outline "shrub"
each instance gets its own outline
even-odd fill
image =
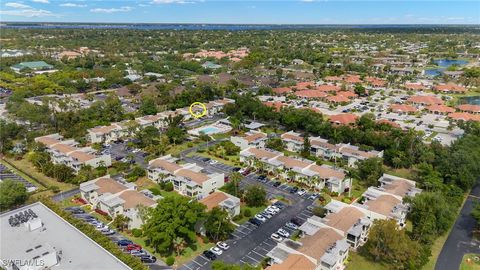
[[[173,183],[169,182],[165,184],[165,191],[169,191],[168,192],[175,190],[174,189]]]
[[[60,192],[60,188],[58,186],[54,185],[50,186],[49,188],[53,193],[57,193]]]
[[[171,256],[166,259],[166,263],[168,266],[172,266],[174,264],[175,260],[175,258]]]
[[[161,193],[160,189],[155,187],[149,188],[149,190],[155,195],[160,195]]]
[[[138,237],[137,238],[142,236],[142,230],[140,229],[135,228],[133,229],[132,230],[132,234],[134,237]]]
[[[252,215],[251,209],[249,208],[245,208],[243,211],[243,215],[246,217],[251,217]]]

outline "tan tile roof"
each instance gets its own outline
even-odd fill
[[[301,160],[285,156],[280,156],[276,159],[283,163],[285,167],[290,168],[298,167],[299,168],[303,168],[307,167],[312,163],[309,163],[302,161]]]
[[[221,192],[215,192],[211,194],[210,194],[206,197],[198,201],[208,207],[206,208],[209,210],[219,205],[222,202],[229,198],[225,193]]]
[[[334,177],[342,180],[343,179],[345,178],[345,173],[342,172],[342,171],[331,168],[320,166],[314,164],[309,167],[310,171],[311,170],[318,173],[320,176],[320,177],[325,179],[327,178]]]
[[[97,127],[90,129],[91,132],[100,134],[104,134],[108,133],[117,128],[117,125],[112,124],[112,125],[107,126],[103,126]]]
[[[261,133],[253,133],[253,134],[245,136],[244,139],[248,141],[250,143],[262,138],[265,138],[266,136],[265,134]]]
[[[287,258],[280,264],[274,264],[266,268],[265,270],[313,270],[316,268],[315,264],[306,258],[305,256],[297,254],[289,254]]]
[[[58,151],[63,153],[65,154],[78,150],[77,148],[69,145],[60,143],[60,144],[53,145],[51,148]]]
[[[250,148],[248,151],[253,154],[256,158],[261,159],[265,158],[270,159],[275,157],[279,154],[273,152],[261,149],[255,148]]]
[[[316,233],[312,235],[308,235],[298,241],[304,244],[297,250],[303,253],[317,260],[318,260],[324,255],[326,250],[337,241],[343,239],[343,235],[341,235],[333,229],[329,228],[320,228]]]
[[[209,178],[206,174],[192,171],[193,170],[185,169],[179,169],[175,174],[175,175],[184,177],[189,179],[201,185],[201,184],[209,179]]]
[[[365,202],[365,205],[368,206],[368,210],[381,214],[385,216],[389,216],[392,211],[392,209],[398,204],[402,201],[398,199],[391,195],[382,195],[380,196],[374,200],[369,200]]]
[[[74,158],[81,162],[85,162],[93,159],[97,157],[93,155],[82,151],[75,151],[67,155]]]
[[[151,166],[156,167],[158,167],[164,170],[168,171],[173,174],[175,171],[182,168],[181,166],[175,163],[162,159],[155,159],[151,164]]]
[[[50,137],[44,136],[45,137],[40,137],[36,138],[36,141],[41,143],[48,147],[50,146],[58,143],[62,141]]]
[[[289,133],[283,133],[281,136],[282,139],[287,139],[296,141],[304,143],[302,142],[304,141],[303,137],[299,136]]]
[[[408,193],[409,189],[413,188],[415,186],[406,180],[397,179],[392,181],[388,184],[382,186],[383,189],[388,193],[403,197]]]
[[[124,209],[127,209],[134,208],[138,205],[143,205],[148,207],[153,205],[157,202],[147,197],[143,194],[135,190],[127,190],[123,192],[118,196],[121,198],[125,201],[124,205]]]
[[[99,188],[97,191],[98,194],[109,193],[114,194],[127,189],[127,188],[118,182],[111,178],[99,178],[95,183]]]
[[[364,214],[359,210],[353,207],[348,206],[343,208],[343,209],[336,213],[332,213],[326,216],[327,221],[326,224],[327,225],[340,230],[344,232],[347,232],[360,218],[364,217]]]

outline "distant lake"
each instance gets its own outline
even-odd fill
[[[432,61],[441,68],[439,68],[429,69],[425,70],[425,75],[428,76],[436,76],[441,75],[444,70],[453,65],[462,66],[468,64],[468,61],[464,60],[450,59],[441,59],[437,60]]]
[[[459,99],[459,103],[461,104],[465,104],[480,105],[480,96],[471,96],[467,97],[463,97]]]

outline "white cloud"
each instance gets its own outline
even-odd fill
[[[28,9],[12,10],[0,10],[0,14],[5,15],[11,16],[28,17],[44,17],[57,16],[51,12],[47,10],[28,8]]]
[[[23,9],[32,8],[29,6],[21,3],[11,2],[7,2],[5,5],[5,6],[14,8]]]
[[[90,12],[97,13],[109,13],[124,12],[128,12],[132,10],[132,8],[128,6],[122,6],[124,7],[116,8],[98,8],[90,9]]]
[[[49,0],[32,0],[33,2],[47,4],[49,3]]]
[[[177,0],[154,0],[150,3],[153,4],[189,4],[196,3],[193,1]]]
[[[83,4],[69,3],[64,3],[59,5],[62,7],[85,7],[88,5]]]

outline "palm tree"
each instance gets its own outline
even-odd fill
[[[287,173],[287,175],[289,179],[290,180],[295,181],[295,180],[297,173],[295,171],[289,170]]]
[[[177,255],[177,257],[181,255],[180,254],[183,250],[185,246],[186,242],[185,241],[182,237],[176,237],[173,241],[173,245],[176,251]]]

